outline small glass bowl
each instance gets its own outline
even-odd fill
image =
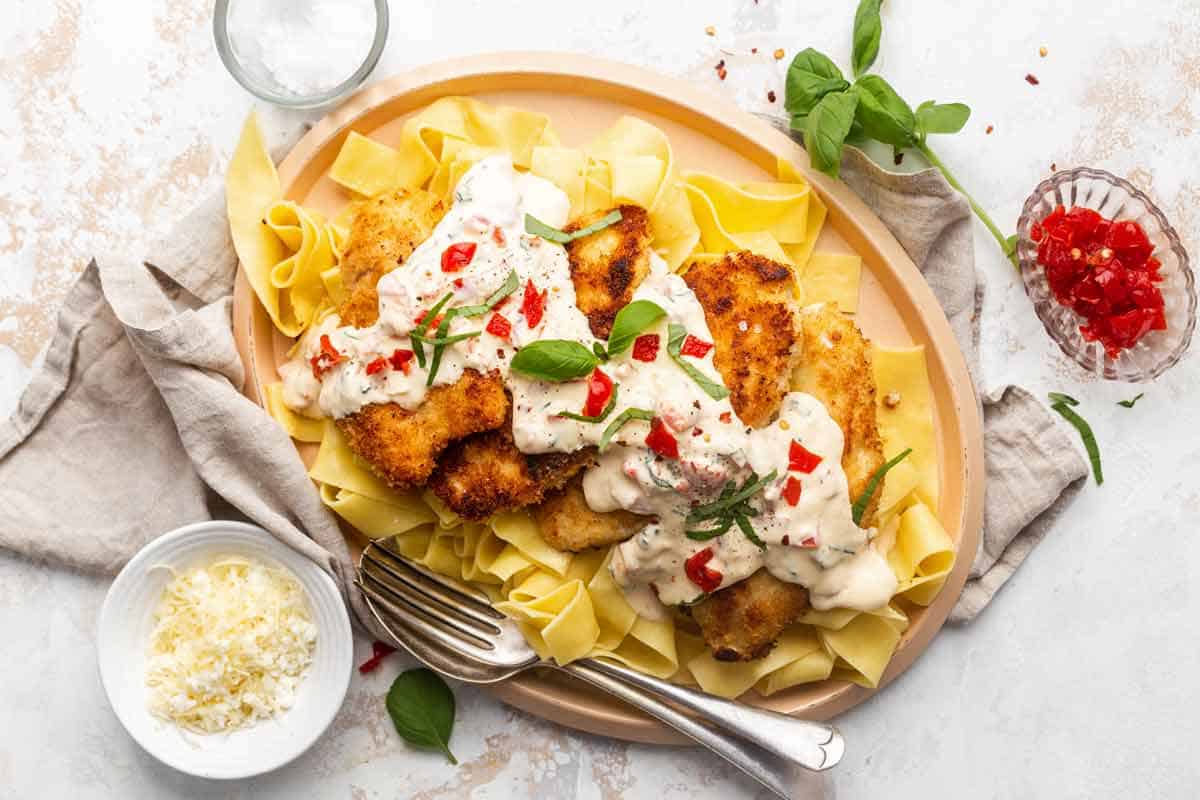
[[[372,45],[363,62],[356,71],[341,83],[325,91],[310,95],[299,95],[272,81],[256,74],[242,65],[230,39],[227,22],[231,5],[237,2],[250,2],[254,0],[216,0],[213,18],[213,30],[216,47],[223,63],[234,79],[254,96],[273,104],[289,108],[302,109],[318,108],[332,103],[360,87],[377,64],[387,42],[389,26],[389,13],[388,0],[374,0],[376,26]],[[314,53],[313,58],[320,58],[320,53]]]
[[[1145,194],[1126,181],[1105,171],[1086,167],[1058,172],[1038,185],[1024,205],[1017,227],[1017,254],[1025,289],[1044,328],[1060,349],[1088,371],[1110,380],[1141,382],[1153,379],[1178,362],[1190,344],[1196,321],[1197,300],[1194,276],[1179,236],[1162,213]],[[1109,357],[1100,343],[1087,341],[1079,330],[1085,319],[1055,300],[1042,266],[1037,261],[1037,246],[1030,234],[1032,225],[1048,216],[1057,205],[1087,207],[1110,219],[1131,219],[1141,224],[1154,248],[1154,256],[1162,261],[1160,289],[1164,298],[1167,330],[1147,332],[1134,346],[1122,351],[1117,359]]]

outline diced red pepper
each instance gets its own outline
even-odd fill
[[[533,282],[529,280],[525,288],[521,310],[526,319],[527,324],[530,329],[534,328],[541,322],[544,312],[548,291],[544,290],[539,293]]]
[[[485,327],[486,332],[503,339],[508,340],[510,336],[512,327],[510,322],[503,316],[499,314],[493,314]]]
[[[597,367],[588,378],[586,402],[583,411],[583,415],[593,417],[599,416],[603,411],[613,392],[613,380]]]
[[[651,429],[645,440],[646,445],[656,453],[664,457],[677,460],[679,458],[678,443],[673,434],[668,430],[660,417],[655,417],[651,423]]]
[[[506,237],[504,232],[499,226],[492,229],[492,238],[495,243],[500,246],[504,246],[506,243]]]
[[[459,289],[463,288],[464,284],[463,279],[459,278],[452,282],[454,287]]]
[[[376,358],[367,364],[365,369],[366,375],[373,375],[379,373],[388,366],[388,359],[381,356]]]
[[[819,545],[815,536],[809,536],[802,540],[799,546],[804,549],[817,549]]]
[[[681,349],[681,354],[697,358],[704,358],[713,347],[712,343],[706,342],[688,334],[683,343]]]
[[[811,473],[822,461],[822,457],[806,449],[800,442],[793,440],[790,445],[789,452],[789,470],[807,473]]]
[[[789,476],[785,485],[782,495],[790,506],[796,506],[800,498],[802,486],[800,481],[793,476]]]
[[[372,644],[373,653],[371,657],[358,667],[360,674],[367,674],[377,669],[384,659],[389,655],[396,652],[396,648],[375,640]]]
[[[652,362],[656,359],[660,341],[660,336],[657,334],[644,334],[636,338],[634,344],[632,351],[632,357],[637,360],[645,362]]]
[[[396,349],[389,360],[393,369],[401,371],[408,375],[411,370],[411,362],[415,356],[413,350],[400,349]]]
[[[719,420],[723,423],[727,424],[732,422],[732,413],[728,411],[724,411],[719,416]]]
[[[344,360],[345,356],[334,348],[328,335],[323,333],[320,338],[320,351],[309,360],[315,377],[321,380],[325,373]]]
[[[711,547],[706,547],[686,559],[684,564],[686,577],[706,593],[710,593],[716,590],[720,585],[723,577],[721,573],[707,566],[708,562],[715,556]]]
[[[441,267],[443,272],[458,272],[468,265],[472,261],[478,245],[473,242],[462,242],[450,245],[443,253],[441,259]]]

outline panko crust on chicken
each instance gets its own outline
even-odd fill
[[[651,235],[647,212],[639,206],[623,205],[619,207],[622,217],[620,221],[595,233],[568,243],[566,247],[578,307],[588,319],[592,334],[605,340],[609,336],[616,313],[631,301],[636,288],[648,274],[650,269]],[[579,230],[597,221],[612,210],[602,210],[576,220],[564,229],[568,232]]]
[[[434,194],[421,190],[397,190],[362,202],[357,209],[344,249],[340,266],[345,298],[337,309],[343,323],[357,327],[373,325],[378,319],[377,283],[381,277],[404,262],[418,246],[428,238],[447,211],[445,204]]]
[[[744,661],[760,658],[768,654],[785,628],[799,618],[809,607],[808,591],[802,586],[778,580],[763,568],[748,578],[719,591],[690,609],[715,659],[723,661]]]
[[[545,542],[559,551],[578,552],[591,548],[607,546],[626,540],[648,523],[648,518],[623,510],[600,512],[592,510],[587,504],[582,484],[582,476],[577,476],[561,489],[549,494],[544,501],[531,512]]]
[[[693,262],[682,276],[699,300],[716,345],[714,363],[731,393],[730,400],[740,419],[748,425],[760,427],[775,415],[788,389],[788,380],[800,359],[799,330],[793,277],[789,267],[749,252],[729,253],[719,260]]]

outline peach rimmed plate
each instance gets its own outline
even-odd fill
[[[326,175],[349,131],[394,142],[405,119],[439,97],[461,94],[547,113],[565,144],[583,144],[624,113],[643,117],[668,133],[680,168],[700,168],[733,180],[773,179],[778,155],[796,163],[829,208],[828,220],[818,245],[822,251],[859,253],[864,265],[857,322],[870,338],[889,346],[924,345],[934,401],[935,430],[939,446],[942,491],[938,516],[961,554],[975,553],[983,514],[983,456],[981,419],[966,365],[942,311],[918,270],[885,226],[846,185],[811,170],[804,150],[766,123],[689,84],[631,66],[583,56],[552,53],[497,53],[432,64],[374,84],[355,95],[316,124],[278,166],[286,197],[333,216],[350,200]],[[684,741],[677,733],[611,698],[551,671],[533,671],[494,687],[499,698],[519,708],[584,731],[638,741],[672,743]],[[261,404],[263,386],[276,380],[290,342],[275,331],[243,275],[239,274],[234,301],[234,332],[247,370],[246,394]],[[880,684],[884,686],[913,663],[942,626],[965,581],[971,558],[959,558],[939,597],[931,606],[916,611]],[[814,719],[827,719],[865,700],[873,691],[833,680],[796,687],[767,698],[748,695],[747,702]],[[315,456],[315,445],[299,445],[306,461]],[[360,535],[347,527],[352,546]]]

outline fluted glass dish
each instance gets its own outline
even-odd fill
[[[1176,231],[1148,197],[1128,182],[1103,170],[1084,167],[1058,172],[1038,185],[1025,203],[1017,228],[1017,254],[1025,290],[1046,330],[1062,351],[1091,373],[1107,379],[1134,382],[1153,380],[1179,361],[1188,348],[1195,327],[1197,302],[1194,277],[1189,259]],[[1100,343],[1086,340],[1079,329],[1087,321],[1068,306],[1057,303],[1042,266],[1037,262],[1037,243],[1031,239],[1031,227],[1045,219],[1057,206],[1090,208],[1112,220],[1133,220],[1142,226],[1154,248],[1153,255],[1160,260],[1162,281],[1157,285],[1164,298],[1167,330],[1147,332],[1134,346],[1123,350],[1116,359],[1108,355]]]

